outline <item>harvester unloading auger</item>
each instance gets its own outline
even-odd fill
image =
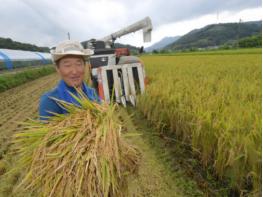
[[[145,82],[146,77],[144,67],[142,63],[138,57],[134,56],[130,56],[130,51],[126,48],[114,48],[114,42],[117,38],[142,29],[143,31],[143,38],[144,42],[150,42],[151,40],[152,23],[149,17],[147,17],[135,23],[122,29],[103,38],[97,40],[93,39],[86,41],[82,42],[84,48],[94,49],[94,54],[90,57],[91,73],[91,77],[93,85],[96,89],[100,97],[107,102],[110,102],[112,97],[118,103],[122,103],[125,107],[127,102],[132,104],[134,107],[136,104],[136,95],[144,92],[145,88]]]

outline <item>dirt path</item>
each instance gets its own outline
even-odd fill
[[[128,131],[133,133],[140,134],[138,136],[130,137],[131,143],[135,144],[140,149],[142,154],[142,158],[139,170],[138,177],[131,181],[130,188],[130,196],[165,197],[190,196],[204,196],[197,186],[196,182],[193,181],[188,177],[185,174],[181,169],[171,168],[165,160],[169,160],[168,156],[161,154],[157,147],[151,144],[151,138],[149,138],[149,128],[146,123],[141,125],[142,121],[141,117],[138,117],[133,114],[134,109],[130,110],[122,109],[122,114],[127,127]]]
[[[125,119],[126,125],[129,131],[135,132],[141,134],[140,136],[132,137],[129,140],[137,146],[139,147],[142,153],[142,159],[139,171],[138,176],[130,181],[129,192],[130,196],[164,197],[185,196],[202,196],[201,192],[197,189],[196,183],[192,181],[183,174],[180,169],[172,170],[165,163],[165,157],[160,156],[148,139],[146,131],[148,128],[144,125],[138,125],[136,117],[132,118],[128,115],[130,114],[126,109],[122,109],[123,118]],[[52,74],[33,81],[12,89],[0,94],[0,164],[0,196],[5,196],[12,191],[12,187],[19,175],[16,174],[8,180],[1,179],[1,175],[3,175],[8,166],[2,165],[7,163],[10,158],[6,158],[6,153],[8,153],[10,142],[10,138],[17,128],[19,121],[23,121],[28,117],[35,117],[37,114],[39,98],[42,93],[50,89],[56,84],[58,78],[56,74]]]

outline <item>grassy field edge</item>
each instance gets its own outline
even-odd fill
[[[9,89],[23,84],[27,82],[38,78],[52,73],[55,72],[55,68],[53,66],[49,65],[47,66],[36,68],[34,68],[15,73],[7,73],[0,75],[0,92],[3,92]]]

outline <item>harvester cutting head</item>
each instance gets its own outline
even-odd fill
[[[136,105],[136,95],[144,92],[145,86],[144,82],[145,74],[143,67],[141,63],[129,63],[121,65],[116,65],[104,67],[100,67],[97,71],[98,91],[100,97],[106,101],[110,102],[112,97],[117,103],[122,103],[125,107],[127,101],[134,106]]]

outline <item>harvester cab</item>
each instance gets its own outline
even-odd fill
[[[128,48],[115,48],[114,41],[118,38],[122,36],[142,29],[143,33],[144,42],[148,42],[151,41],[151,36],[152,26],[150,18],[146,16],[146,18],[120,30],[101,39],[93,39],[86,41],[82,42],[83,48],[88,48],[94,50],[94,54],[90,57],[91,75],[91,79],[94,87],[97,91],[100,97],[107,102],[111,102],[111,98],[116,102],[126,106],[127,102],[135,106],[136,104],[136,95],[144,93],[145,87],[146,76],[143,64],[139,58],[135,56],[130,56],[130,52]]]

